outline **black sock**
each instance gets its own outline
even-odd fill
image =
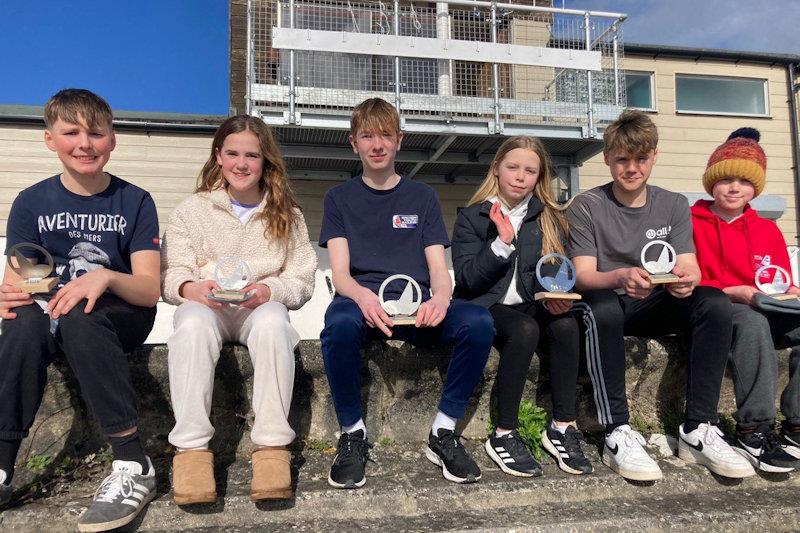
[[[4,485],[10,485],[14,472],[14,466],[17,454],[19,450],[22,440],[0,440],[0,470],[4,470],[7,475]]]
[[[686,419],[683,424],[684,428],[683,430],[686,435],[692,431],[693,431],[699,427],[700,423],[700,422],[688,419]]]
[[[147,475],[149,467],[144,449],[142,445],[138,431],[130,435],[119,437],[109,437],[109,441],[112,447],[114,460],[131,461],[138,462],[142,467],[142,473]]]
[[[625,425],[629,423],[627,420],[625,421],[607,424],[606,427],[605,432],[606,436],[610,435],[615,429],[623,425]]]

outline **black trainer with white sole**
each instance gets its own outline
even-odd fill
[[[373,446],[366,438],[363,430],[359,430],[352,433],[343,432],[340,436],[337,446],[337,453],[329,473],[328,484],[336,488],[344,488],[353,489],[362,487],[366,482],[365,470],[366,464],[369,459],[369,451]]]
[[[425,451],[426,457],[433,463],[442,468],[443,475],[447,480],[457,483],[470,483],[477,482],[481,477],[480,469],[464,447],[460,440],[461,436],[456,434],[452,431],[440,428],[437,435],[429,434],[429,441]]]
[[[494,434],[487,439],[484,447],[488,455],[500,468],[504,473],[520,477],[530,477],[543,475],[541,465],[536,461],[521,438],[516,429],[509,433],[499,437]]]
[[[800,460],[787,452],[776,433],[771,428],[747,434],[737,434],[737,450],[756,468],[765,472],[783,473],[792,471],[800,465]]]
[[[584,454],[580,444],[583,439],[582,432],[569,425],[563,434],[549,425],[542,433],[542,445],[556,460],[560,469],[568,473],[577,475],[590,473],[594,470],[591,463]]]

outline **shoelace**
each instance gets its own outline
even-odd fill
[[[369,455],[369,449],[373,448],[373,445],[364,438],[358,437],[351,434],[343,433],[340,439],[339,449],[340,449],[338,461],[351,456],[355,453],[360,460],[365,461],[372,461]]]
[[[135,482],[129,472],[122,470],[113,473],[106,477],[99,487],[95,492],[94,501],[101,502],[113,503],[120,494],[125,498],[132,496],[134,492]]]
[[[513,431],[509,434],[510,436],[503,439],[504,444],[508,451],[512,452],[512,455],[521,455],[520,451],[527,451],[527,447],[521,437],[517,431]]]
[[[577,430],[572,432],[568,431],[563,434],[563,438],[562,442],[566,450],[571,453],[576,453],[581,450],[580,445],[580,441],[584,439],[584,435],[579,431]]]
[[[460,441],[463,436],[454,432],[444,436],[440,440],[443,452],[447,457],[448,459],[452,459],[458,451],[460,449],[462,453],[464,453],[463,446]]]
[[[709,423],[707,424],[700,424],[699,428],[703,428],[705,425],[705,433],[701,440],[702,440],[703,444],[708,446],[718,452],[726,454],[734,453],[728,444],[723,438],[724,433],[717,427]]]

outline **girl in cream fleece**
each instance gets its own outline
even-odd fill
[[[256,448],[253,454],[252,501],[291,497],[290,456],[287,446],[296,435],[288,423],[294,377],[294,350],[300,337],[289,322],[288,309],[297,309],[312,297],[317,259],[308,237],[306,224],[291,191],[284,163],[269,128],[260,120],[244,115],[227,119],[215,134],[210,155],[199,176],[196,192],[177,206],[167,226],[162,247],[162,288],[165,301],[179,306],[174,315],[174,332],[168,341],[171,398],[176,422],[168,440],[178,449],[173,461],[173,496],[178,505],[215,502],[216,496],[212,453],[207,447],[215,431],[209,420],[215,369],[223,342],[237,342],[247,346],[254,367],[253,408],[255,419],[250,436]],[[217,262],[228,255],[244,259],[250,270],[250,285],[242,289],[252,296],[240,305],[220,303],[209,298],[219,287],[213,276]]]

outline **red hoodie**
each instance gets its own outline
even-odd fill
[[[762,266],[770,264],[782,267],[791,275],[790,261],[784,239],[776,224],[772,221],[761,217],[749,205],[745,206],[743,215],[730,223],[726,222],[709,209],[713,202],[708,200],[698,200],[691,209],[695,247],[702,276],[701,285],[723,288],[732,286],[745,285],[755,287],[755,272]],[[776,272],[768,271],[763,282],[770,282]]]

